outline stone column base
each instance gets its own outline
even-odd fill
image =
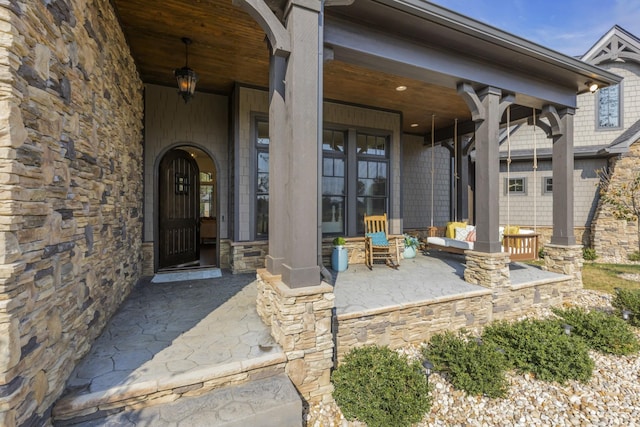
[[[491,288],[505,287],[510,286],[509,262],[510,262],[509,254],[504,252],[492,253],[478,252],[469,250],[465,251],[466,261],[466,268],[464,272],[464,279],[469,283]]]
[[[548,244],[544,246],[545,255],[544,258],[545,263],[542,269],[553,272],[573,276],[573,285],[578,288],[582,288],[582,272],[583,262],[582,245],[574,245],[566,246],[554,244]]]
[[[335,298],[332,286],[324,282],[319,285],[300,288],[291,288],[284,284],[279,275],[271,275],[265,268],[257,271],[257,285],[258,289],[257,306],[258,313],[266,324],[271,326],[271,334],[282,347],[288,359],[285,370],[301,395],[308,402],[328,402],[332,400],[333,387],[330,381],[330,373],[333,366],[334,344],[331,325]]]

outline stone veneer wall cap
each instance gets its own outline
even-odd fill
[[[325,282],[321,282],[319,285],[303,287],[299,288],[291,288],[281,281],[277,283],[275,288],[281,296],[286,298],[293,297],[297,297],[320,294],[321,293],[333,293],[333,286]]]
[[[482,252],[470,250],[466,250],[465,253],[474,256],[489,258],[502,258],[509,255],[507,252],[498,252],[494,253]]]
[[[277,289],[280,295],[284,297],[296,297],[319,294],[320,293],[332,293],[334,289],[333,286],[323,281],[318,285],[296,288],[291,288],[281,281],[281,275],[273,275],[268,272],[265,267],[257,270],[257,276],[263,281],[274,285],[275,289]]]
[[[561,245],[548,243],[548,244],[545,245],[545,248],[565,248],[576,249],[580,249],[584,246],[580,244],[572,245]]]
[[[541,285],[550,284],[560,282],[573,280],[572,276],[562,274],[558,274],[558,278],[552,278],[542,279],[534,281],[518,284],[513,284],[509,286],[509,290],[510,289],[514,291],[528,288],[535,287]]]
[[[443,296],[409,303],[399,304],[372,309],[340,314],[337,315],[337,319],[340,321],[348,320],[361,317],[367,317],[379,315],[400,310],[424,306],[433,304],[437,304],[473,298],[481,296],[490,295],[493,293],[491,289],[482,289],[476,291],[450,295]]]
[[[257,241],[229,241],[229,245],[233,247],[240,246],[267,246],[269,242],[267,241],[269,240],[259,240]]]

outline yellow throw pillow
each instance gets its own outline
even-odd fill
[[[519,234],[520,228],[519,226],[507,226],[509,227],[505,227],[504,234],[511,235],[515,235]]]
[[[448,222],[446,228],[446,230],[445,237],[454,239],[455,237],[455,229],[456,227],[461,228],[466,228],[467,224],[466,222]]]

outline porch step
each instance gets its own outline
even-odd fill
[[[141,382],[118,386],[99,392],[74,394],[62,397],[54,406],[52,420],[54,426],[73,426],[168,425],[173,419],[171,414],[179,414],[180,418],[193,417],[194,423],[185,425],[228,426],[252,425],[277,426],[300,425],[302,412],[300,400],[295,389],[284,372],[286,357],[282,352],[274,352],[261,357],[187,372],[171,377],[160,377],[152,381]],[[263,418],[273,408],[288,420],[294,410],[298,423],[272,424],[247,423],[233,424],[234,420],[249,416]],[[198,416],[218,414],[209,420]],[[139,423],[132,420],[142,417]],[[153,420],[150,424],[145,419]]]
[[[62,422],[55,422],[55,426],[70,425],[78,427],[113,426],[155,426],[160,427],[172,425],[223,427],[243,427],[247,426],[266,427],[293,427],[302,425],[302,401],[286,374],[279,374],[269,377],[255,380],[242,384],[221,388],[196,397],[182,397],[175,400],[137,409],[126,410],[119,408],[108,410],[99,410],[89,415]]]

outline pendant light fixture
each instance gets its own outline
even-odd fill
[[[191,38],[184,37],[180,40],[185,44],[185,66],[174,70],[174,74],[176,78],[179,90],[178,92],[183,98],[186,104],[194,94],[196,85],[198,78],[197,73],[188,67],[188,47],[192,42]]]

